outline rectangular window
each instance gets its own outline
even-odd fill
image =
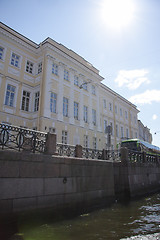
[[[111,135],[114,135],[113,123],[111,122],[110,121],[111,131]]]
[[[117,105],[115,105],[115,112],[117,115]]]
[[[92,94],[95,95],[96,95],[96,90],[94,85],[92,85]]]
[[[3,59],[4,53],[4,47],[3,49],[0,45],[0,59],[4,60]]]
[[[39,100],[40,92],[39,91],[35,93],[35,97],[34,106],[34,112],[38,111],[39,109]]]
[[[69,72],[66,70],[64,70],[64,80],[70,81],[69,80]]]
[[[84,147],[87,148],[88,148],[88,135],[84,135]]]
[[[109,103],[109,110],[112,111],[112,103]]]
[[[78,76],[75,75],[74,78],[74,85],[79,86]]]
[[[87,82],[83,82],[82,84],[82,88],[87,91]]]
[[[31,62],[27,60],[26,67],[26,72],[30,73],[31,75],[33,72],[33,65],[35,65]]]
[[[41,61],[38,65],[38,74],[42,72],[42,63]]]
[[[121,137],[122,139],[124,135],[123,134],[123,127],[121,127]]]
[[[54,113],[56,113],[56,109],[57,99],[57,95],[55,93],[51,92],[50,99],[50,111]]]
[[[129,112],[125,111],[125,118],[128,119],[128,113]]]
[[[63,97],[63,116],[68,117],[68,106],[69,102],[67,98]]]
[[[96,110],[94,109],[92,109],[92,121],[93,125],[96,125]]]
[[[77,102],[74,102],[74,117],[77,121],[78,119],[78,107],[79,107]]]
[[[107,133],[107,120],[104,120],[104,132]]]
[[[67,144],[68,142],[68,132],[63,130],[62,133],[62,144]]]
[[[19,63],[20,57],[14,53],[12,53],[11,60],[11,65],[16,66],[14,67],[19,67]]]
[[[120,115],[122,118],[123,112],[122,114],[122,109],[120,107]]]
[[[52,73],[56,75],[58,75],[58,65],[54,64],[52,64]]]
[[[8,83],[7,87],[5,101],[5,105],[7,105],[13,107],[14,103],[15,91],[15,87],[9,84]]]
[[[28,111],[29,111],[29,106],[30,96],[30,92],[28,92],[24,90],[23,91],[22,101],[21,110]]]
[[[129,131],[127,127],[126,132],[126,137],[128,140],[129,136]]]
[[[107,107],[106,99],[103,99],[103,104],[105,110]]]
[[[87,123],[88,121],[88,107],[86,106],[84,106],[84,122]]]
[[[116,126],[116,137],[119,137],[119,131],[117,123]]]
[[[95,137],[93,137],[93,149],[97,149],[97,138]]]

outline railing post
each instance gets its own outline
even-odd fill
[[[46,139],[46,149],[45,153],[51,155],[55,154],[56,150],[56,136],[57,138],[56,134],[50,133],[48,133]]]
[[[146,162],[146,152],[143,151],[142,154],[143,162]]]
[[[103,160],[107,160],[107,154],[105,149],[103,149],[102,152],[102,158]]]
[[[125,164],[129,163],[128,162],[128,149],[126,148],[122,148],[120,149],[121,155],[121,162]]]
[[[82,158],[82,146],[80,145],[76,145],[75,148],[75,157],[80,158]]]

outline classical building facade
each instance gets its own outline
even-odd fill
[[[108,142],[107,125],[111,126],[112,129],[110,143],[112,148],[116,148],[123,138],[135,138],[139,137],[137,116],[138,112],[137,107],[102,83],[103,77],[100,75],[98,70],[83,58],[71,50],[49,38],[45,39],[42,43],[37,44],[0,22],[0,122],[34,129],[45,132],[52,132],[57,134],[57,141],[74,145],[79,144],[86,147],[93,148],[102,149],[107,147]]]
[[[138,121],[138,125],[139,131],[138,129],[139,135],[139,139],[140,139],[147,142],[152,143],[152,133],[151,135],[150,130],[147,126],[143,126],[145,125],[139,120]]]

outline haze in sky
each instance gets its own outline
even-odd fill
[[[160,24],[160,0],[63,0],[30,0],[26,1],[20,0],[0,0],[1,12],[1,20],[2,22],[38,44],[48,37],[49,37],[71,49],[87,60],[93,65],[100,70],[100,73],[105,79],[103,83],[136,105],[140,112],[137,117],[150,129],[153,136],[153,144],[160,146]]]

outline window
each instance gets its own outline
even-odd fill
[[[64,79],[68,81],[69,81],[69,72],[66,70],[64,70]]]
[[[112,111],[112,103],[109,103],[109,110]]]
[[[93,137],[93,149],[97,149],[97,138],[95,137]]]
[[[14,67],[19,67],[19,63],[20,57],[14,53],[12,53],[11,60],[11,65],[16,66]]]
[[[126,137],[128,140],[129,136],[129,131],[127,127],[126,132]]]
[[[74,102],[74,117],[77,121],[78,119],[78,103],[76,102]]]
[[[42,63],[41,61],[38,65],[38,74],[42,72]]]
[[[78,78],[79,77],[75,75],[74,78],[74,85],[79,86]]]
[[[115,112],[117,115],[117,105],[115,105]]]
[[[121,138],[123,138],[123,127],[121,127]]]
[[[62,144],[67,144],[68,140],[68,132],[63,130],[62,133]]]
[[[55,93],[51,92],[50,99],[50,111],[54,113],[56,113],[56,107],[57,99],[57,95]]]
[[[24,90],[23,91],[22,102],[21,109],[25,111],[29,111],[29,106],[30,96],[30,92],[28,92]]]
[[[82,85],[83,89],[87,91],[87,82],[83,82]]]
[[[94,85],[92,85],[92,94],[95,95],[96,95],[96,90]]]
[[[122,109],[120,107],[120,115],[122,118],[123,112],[122,114]]]
[[[104,132],[107,133],[107,120],[104,120]]]
[[[7,105],[13,107],[14,103],[15,89],[15,87],[9,84],[8,83],[7,87],[5,101],[5,105]]]
[[[106,99],[103,99],[103,104],[105,110],[107,107]]]
[[[118,126],[116,123],[116,137],[119,137],[119,133]]]
[[[3,59],[4,53],[4,47],[3,49],[0,45],[0,59],[4,60]]]
[[[93,125],[96,125],[96,110],[94,109],[92,109],[92,121]]]
[[[64,97],[63,98],[63,116],[68,117],[68,99]]]
[[[38,111],[39,109],[39,100],[40,92],[39,91],[35,93],[35,97],[34,108],[34,112]]]
[[[33,72],[33,63],[27,60],[26,67],[26,72],[30,73],[31,75]]]
[[[128,119],[128,113],[129,112],[125,111],[125,118]]]
[[[88,148],[88,135],[84,135],[84,147],[87,148]]]
[[[84,106],[84,122],[87,123],[88,121],[88,107],[86,106]]]
[[[58,65],[54,64],[52,64],[52,73],[56,75],[58,75]]]

